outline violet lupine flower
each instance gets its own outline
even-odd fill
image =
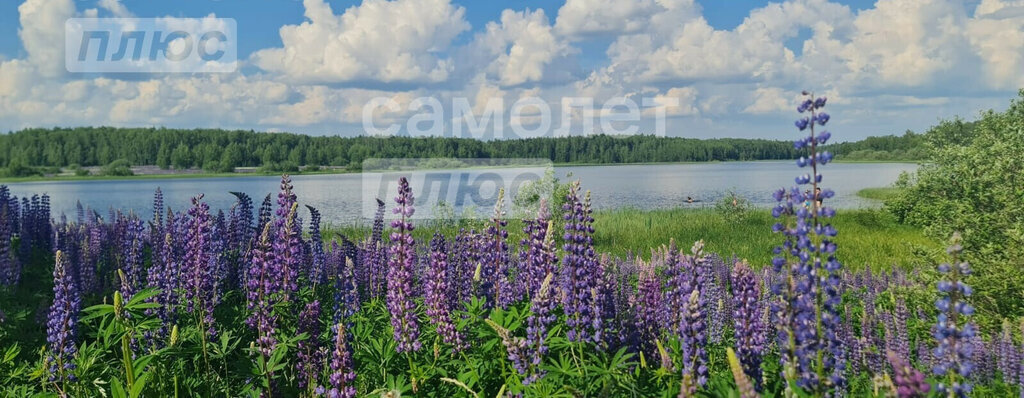
[[[706,339],[704,315],[701,310],[699,302],[700,292],[694,288],[686,303],[684,317],[685,326],[683,331],[682,340],[683,376],[684,381],[683,390],[679,396],[694,396],[697,388],[706,384],[708,379],[708,370],[706,362],[707,354],[705,350]]]
[[[309,278],[316,284],[321,284],[326,282],[326,256],[323,246],[323,240],[320,229],[320,225],[321,217],[319,211],[312,207],[307,205],[311,215],[310,220],[310,240],[311,260]]]
[[[306,339],[301,340],[297,343],[296,366],[296,372],[298,376],[298,387],[302,389],[307,388],[311,390],[316,387],[317,379],[323,366],[323,353],[320,348],[319,341],[321,330],[319,318],[321,310],[319,300],[315,300],[306,304],[298,317],[298,333],[307,335]]]
[[[930,385],[925,380],[925,375],[921,372],[912,367],[909,361],[892,351],[888,351],[887,354],[888,359],[893,369],[895,378],[894,383],[899,398],[921,398],[926,397],[930,389]]]
[[[410,219],[414,213],[414,197],[407,179],[403,176],[399,181],[399,192],[395,200],[397,204],[393,212],[399,215],[398,219],[392,221],[391,225],[395,230],[390,236],[392,244],[389,258],[387,303],[391,316],[394,338],[398,344],[396,348],[398,352],[418,351],[422,344],[418,339],[419,329],[416,313],[416,306],[412,296],[415,259],[415,241],[411,234],[414,227]]]
[[[163,219],[164,199],[161,189],[157,187],[154,194],[153,205],[153,216],[151,222],[150,237],[150,241],[154,248],[154,250],[158,250],[158,247],[163,243],[163,239],[165,232]],[[81,212],[80,203],[79,205],[80,214]]]
[[[776,248],[773,264],[780,272],[786,263],[790,265],[781,286],[774,287],[775,293],[783,298],[774,311],[779,314],[776,322],[781,330],[779,342],[783,351],[782,360],[788,378],[799,376],[798,385],[809,392],[820,393],[844,387],[845,355],[841,338],[841,265],[835,257],[836,245],[832,240],[837,233],[832,226],[820,220],[834,216],[834,210],[819,205],[817,200],[830,198],[834,193],[827,189],[816,193],[822,178],[817,168],[831,161],[831,156],[817,151],[817,146],[826,142],[829,134],[815,134],[815,124],[824,125],[828,118],[818,119],[818,104],[824,105],[825,100],[804,101],[798,111],[811,112],[811,116],[800,119],[796,124],[799,130],[809,129],[809,135],[794,142],[794,149],[808,149],[810,155],[797,161],[799,167],[811,166],[811,173],[796,177],[796,184],[809,184],[810,188],[805,193],[796,187],[777,191],[773,196],[779,204],[771,211],[775,218],[795,216],[795,223],[788,225],[780,222],[773,225],[773,231],[783,233],[784,239],[783,245]],[[813,203],[809,207],[798,205],[806,201]],[[784,255],[794,257],[789,262]]]
[[[158,304],[159,307],[147,310],[147,315],[156,315],[161,321],[161,326],[157,333],[157,337],[165,337],[176,320],[176,310],[181,277],[178,265],[180,260],[175,256],[174,243],[171,233],[166,233],[162,244],[154,248],[153,263],[148,270],[147,279],[147,287],[159,289],[159,293],[146,301]],[[154,343],[162,342],[162,339],[154,339]]]
[[[530,368],[528,354],[525,340],[521,338],[512,335],[510,331],[495,322],[489,318],[487,318],[483,321],[494,330],[501,339],[506,351],[508,360],[510,361],[512,366],[520,375],[524,376],[529,374]]]
[[[429,265],[424,278],[424,298],[427,309],[427,314],[436,328],[438,334],[446,344],[453,345],[456,352],[464,348],[462,337],[453,321],[451,314],[450,301],[446,295],[449,291],[448,258],[448,252],[447,243],[442,235],[435,233],[430,243]]]
[[[258,209],[256,229],[256,232],[262,231],[263,227],[272,221],[273,210],[272,206],[273,202],[271,198],[271,194],[267,194],[261,204],[260,208]],[[258,235],[253,238],[258,239],[259,237]]]
[[[732,313],[732,301],[724,287],[729,277],[727,269],[724,276],[720,274],[720,269],[726,269],[725,262],[722,258],[715,254],[709,254],[699,261],[698,271],[704,275],[705,285],[702,291],[702,306],[707,309],[709,342],[716,344],[720,343],[725,331],[725,327]]]
[[[998,340],[998,367],[1005,383],[1010,385],[1017,384],[1020,364],[1021,360],[1019,351],[1013,341],[1012,331],[1012,327],[1009,320],[1004,320],[1002,331]]]
[[[561,277],[561,290],[563,294],[563,309],[566,316],[566,333],[569,341],[591,342],[601,344],[601,316],[594,312],[594,296],[593,291],[597,286],[597,277],[595,273],[597,266],[592,238],[593,230],[593,219],[579,196],[580,184],[578,179],[570,187],[566,202],[563,206],[565,223],[565,229],[563,249],[565,253],[562,260]]]
[[[527,336],[524,342],[529,360],[529,373],[523,381],[524,384],[528,385],[540,379],[546,373],[541,367],[544,356],[548,353],[547,340],[549,328],[558,319],[554,312],[557,305],[557,286],[552,286],[553,273],[549,273],[544,279],[531,300],[531,313],[527,319]]]
[[[756,398],[760,397],[757,393],[754,382],[752,382],[749,375],[745,373],[745,370],[740,359],[738,359],[736,354],[731,348],[727,348],[727,360],[739,393],[739,398]]]
[[[551,227],[550,215],[546,201],[542,198],[536,220],[523,220],[524,224],[523,232],[527,235],[521,242],[520,261],[522,265],[520,270],[526,277],[526,293],[529,298],[534,296],[548,273],[557,273],[557,258],[554,247],[546,246]]]
[[[334,281],[335,286],[333,323],[341,322],[342,319],[348,318],[360,310],[358,284],[354,259],[358,250],[351,241],[343,237],[343,244],[339,245],[336,240],[332,239],[332,250],[330,258],[330,262],[335,276]]]
[[[75,381],[74,376],[70,373],[76,368],[73,360],[77,351],[76,344],[76,337],[81,305],[79,292],[68,269],[68,260],[62,251],[58,251],[55,256],[54,279],[54,299],[49,312],[47,320],[48,363],[51,381]]]
[[[449,274],[453,279],[449,294],[452,308],[456,308],[466,302],[471,301],[474,296],[474,275],[480,260],[479,243],[481,239],[475,232],[462,229],[456,234],[451,248],[452,260],[450,264],[451,270]]]
[[[279,285],[278,280],[280,267],[276,264],[277,260],[269,239],[271,226],[268,222],[264,227],[259,239],[253,250],[252,263],[248,272],[247,289],[247,307],[249,314],[246,320],[248,326],[255,329],[257,336],[255,344],[260,354],[265,360],[269,358],[276,347],[277,341],[275,336],[278,317],[274,311],[274,306],[280,300]]]
[[[208,205],[202,201],[203,195],[192,198],[192,205],[187,214],[188,225],[185,234],[185,255],[182,267],[182,275],[185,279],[184,292],[184,298],[187,312],[196,314],[198,323],[211,336],[216,335],[215,322],[213,316],[214,308],[216,304],[216,292],[218,285],[217,275],[215,268],[215,255],[210,248],[211,223]]]
[[[909,311],[904,300],[900,298],[896,300],[894,311],[892,314],[892,329],[891,348],[899,358],[910,359],[910,345],[907,327],[907,321],[909,317]]]
[[[480,295],[485,299],[485,308],[490,309],[496,306],[505,309],[515,299],[509,281],[509,250],[507,242],[508,233],[506,229],[507,223],[503,207],[504,197],[504,191],[502,188],[499,192],[498,200],[494,208],[494,212],[487,229],[487,246],[484,250],[484,257],[480,263],[481,271]]]
[[[638,350],[649,358],[656,358],[658,354],[657,342],[661,337],[663,326],[665,322],[667,309],[665,305],[665,300],[662,290],[662,282],[653,264],[640,261],[636,293],[631,302],[635,319],[635,326],[637,330]]]
[[[370,238],[362,244],[362,257],[364,266],[360,267],[360,283],[363,287],[365,300],[380,297],[385,289],[387,270],[387,249],[382,241],[384,225],[385,202],[377,197],[377,209],[375,213]]]
[[[765,340],[765,325],[761,323],[761,316],[759,302],[761,293],[760,284],[754,273],[746,262],[741,262],[736,264],[732,275],[734,335],[738,358],[742,364],[744,373],[758,384],[761,379],[761,364]]]
[[[298,283],[299,271],[302,267],[304,257],[300,223],[296,218],[297,203],[296,197],[292,191],[292,187],[289,175],[282,175],[281,190],[278,195],[278,207],[275,213],[273,249],[275,253],[276,262],[280,269],[281,283],[284,301],[290,301],[292,297],[298,290]]]
[[[330,389],[326,391],[327,398],[356,398],[356,392],[354,385],[356,375],[354,371],[351,351],[348,342],[348,338],[344,322],[339,322],[332,328],[334,339],[333,349],[331,353],[329,381]]]
[[[125,300],[130,300],[133,295],[142,286],[144,269],[143,258],[145,242],[145,231],[143,222],[135,217],[122,218],[117,221],[121,227],[118,241],[121,270],[125,276],[120,288],[121,293]]]
[[[6,200],[0,197],[0,285],[9,286],[16,285],[20,278],[20,265],[19,258],[12,255],[11,250],[12,232],[10,208]],[[7,190],[6,186],[2,186],[2,189]]]
[[[972,386],[968,380],[975,365],[970,361],[974,348],[970,341],[976,334],[974,325],[966,320],[974,311],[973,307],[965,300],[971,296],[973,290],[960,279],[970,274],[970,267],[968,263],[959,261],[962,250],[960,233],[954,233],[947,251],[952,257],[952,263],[944,263],[939,265],[938,269],[940,273],[947,275],[947,279],[940,281],[937,285],[940,296],[935,305],[939,312],[937,323],[933,329],[933,333],[938,345],[934,350],[936,363],[933,368],[933,373],[944,380],[936,385],[937,393],[954,396],[966,396],[971,392]]]

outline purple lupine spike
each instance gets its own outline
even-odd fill
[[[320,348],[319,339],[321,332],[319,316],[321,311],[319,300],[315,300],[306,304],[298,317],[298,333],[307,335],[306,339],[301,340],[297,343],[296,366],[296,372],[298,376],[298,388],[312,390],[316,388],[317,379],[323,366],[324,358]]]
[[[327,398],[355,398],[357,393],[354,384],[356,376],[353,365],[351,350],[348,343],[348,337],[344,322],[339,322],[332,328],[334,344],[331,353],[329,381],[330,385],[330,389],[326,391]]]
[[[691,381],[683,385],[684,393],[680,396],[695,396],[695,392],[698,386],[702,386],[707,383],[708,375],[705,346],[706,342],[705,325],[705,317],[701,310],[699,302],[700,292],[694,288],[687,301],[684,312],[684,321],[686,325],[683,331],[682,342],[683,379]]]
[[[970,274],[970,268],[967,262],[959,262],[962,249],[960,233],[954,233],[947,251],[952,257],[953,262],[940,264],[937,270],[948,277],[939,282],[937,286],[940,296],[935,305],[939,312],[937,323],[933,329],[933,334],[938,344],[934,350],[935,364],[932,372],[946,381],[936,384],[937,393],[959,396],[966,396],[973,389],[968,379],[975,367],[971,360],[974,347],[971,341],[976,334],[974,325],[965,319],[974,313],[973,307],[965,300],[971,296],[973,290],[962,281],[962,277]]]
[[[0,285],[7,286],[12,286],[17,284],[20,279],[21,270],[20,263],[20,259],[11,253],[12,236],[11,215],[9,212],[10,209],[6,199],[0,198]],[[6,186],[1,187],[6,191]]]
[[[396,348],[398,352],[418,351],[421,347],[421,343],[418,339],[419,333],[419,327],[416,312],[416,306],[412,296],[415,260],[415,241],[411,234],[414,227],[410,219],[414,213],[414,198],[407,179],[403,176],[399,181],[399,192],[395,200],[397,204],[393,212],[399,215],[398,219],[392,221],[391,225],[395,230],[390,236],[392,244],[390,251],[387,284],[387,304],[391,314],[391,323],[393,330],[394,338],[398,344]]]
[[[281,179],[281,190],[278,195],[278,206],[275,212],[273,248],[276,260],[276,264],[280,269],[280,281],[284,295],[283,300],[289,302],[298,290],[298,282],[299,272],[302,267],[304,257],[300,223],[296,217],[297,204],[296,197],[292,191],[291,178],[286,174]]]
[[[145,244],[145,231],[143,222],[135,217],[120,217],[117,223],[120,225],[120,233],[118,241],[119,249],[120,268],[125,277],[120,287],[121,293],[125,300],[129,300],[142,286],[144,269],[143,259]]]
[[[818,394],[841,390],[845,385],[845,355],[841,338],[842,321],[839,313],[841,306],[841,264],[835,257],[836,245],[833,240],[837,233],[834,227],[822,220],[834,216],[835,211],[822,205],[823,200],[833,196],[832,190],[818,190],[822,178],[817,166],[826,164],[832,156],[817,152],[819,141],[825,141],[815,134],[815,122],[825,102],[821,101],[819,106],[805,102],[800,111],[810,111],[811,116],[798,120],[797,126],[802,132],[809,127],[809,135],[794,142],[794,149],[807,149],[810,155],[797,161],[799,168],[810,166],[811,172],[795,178],[798,185],[811,185],[804,193],[797,187],[777,190],[773,196],[779,204],[772,209],[773,217],[785,219],[773,225],[773,231],[784,234],[783,245],[775,248],[773,264],[779,272],[785,270],[783,281],[772,289],[781,297],[774,310],[777,314],[776,324],[780,331],[779,344],[783,351],[782,359],[785,376],[788,380],[798,379],[797,384],[806,391]]]
[[[910,359],[910,347],[909,336],[907,328],[907,321],[909,317],[909,311],[904,300],[900,298],[896,300],[894,311],[892,314],[893,335],[892,344],[892,349],[899,358]]]
[[[536,219],[532,220],[524,220],[523,232],[527,235],[520,243],[523,249],[520,253],[521,268],[526,277],[528,297],[532,297],[536,293],[547,274],[557,272],[557,257],[554,251],[554,247],[549,247],[545,245],[551,226],[550,216],[546,200],[542,199]]]
[[[569,341],[578,341],[600,343],[601,320],[599,314],[594,313],[594,295],[592,291],[597,285],[597,276],[595,272],[597,265],[591,236],[593,232],[593,219],[580,198],[580,183],[578,179],[570,187],[566,202],[563,206],[565,224],[565,228],[561,274],[561,289],[563,296],[563,309],[566,316],[566,334]]]
[[[202,201],[203,195],[192,198],[192,205],[187,214],[188,223],[185,232],[185,255],[182,267],[182,274],[185,279],[184,286],[184,298],[187,312],[196,314],[198,323],[210,336],[215,336],[216,332],[213,314],[216,303],[217,277],[215,270],[215,253],[211,252],[210,239],[212,228],[208,205]]]
[[[514,369],[521,375],[528,375],[530,371],[529,361],[530,361],[525,339],[520,338],[512,335],[511,331],[494,322],[491,318],[487,318],[483,321],[492,328],[501,339],[506,351],[508,359]]]
[[[158,186],[154,192],[153,205],[153,216],[150,222],[150,241],[155,250],[158,250],[158,246],[162,245],[164,240],[163,238],[166,231],[164,227],[163,213],[164,209],[164,201],[163,194],[160,188]]]
[[[273,211],[273,203],[271,194],[267,194],[264,198],[258,211],[257,215],[256,232],[262,231],[264,226],[272,221]],[[253,239],[259,239],[258,233]]]
[[[47,323],[47,341],[49,372],[50,381],[75,381],[73,373],[75,366],[73,360],[77,351],[76,342],[79,314],[81,307],[80,294],[68,269],[68,260],[62,251],[58,251],[55,256],[54,279],[54,298],[48,314]]]
[[[703,273],[706,283],[702,293],[702,305],[707,309],[709,342],[716,344],[720,343],[725,331],[725,325],[730,319],[732,312],[732,302],[725,288],[728,275],[723,278],[720,274],[720,269],[726,268],[724,259],[715,254],[710,254],[700,263],[704,265],[697,270]]]
[[[159,289],[160,293],[148,299],[148,302],[159,304],[159,307],[147,310],[147,315],[154,315],[161,320],[161,326],[156,333],[157,339],[152,339],[158,348],[176,320],[176,311],[178,300],[178,291],[181,287],[181,276],[179,268],[179,259],[175,256],[174,243],[171,233],[166,233],[163,239],[163,244],[153,249],[158,251],[154,254],[153,263],[148,270],[147,279],[147,287]]]
[[[912,367],[908,360],[899,356],[893,351],[888,351],[887,356],[894,373],[894,384],[897,390],[897,394],[899,398],[921,398],[926,397],[931,387],[925,379],[925,375],[921,372]]]
[[[665,314],[668,310],[665,305],[665,300],[662,290],[662,283],[653,263],[639,263],[640,269],[638,277],[636,294],[631,301],[632,311],[636,319],[635,323],[637,331],[640,352],[652,359],[658,357],[657,341],[661,338],[663,327],[665,323]]]
[[[1013,385],[1018,383],[1018,377],[1020,362],[1019,352],[1017,350],[1017,346],[1013,343],[1012,326],[1009,320],[1004,320],[998,343],[998,365],[999,371],[1003,378],[1003,380],[1006,384]]]
[[[264,227],[259,239],[253,250],[252,263],[248,272],[248,278],[246,287],[248,316],[246,320],[247,325],[255,330],[257,337],[255,345],[264,361],[269,359],[277,345],[276,333],[278,317],[274,312],[274,306],[280,300],[279,285],[279,269],[272,245],[270,241],[271,226],[268,222]],[[273,371],[271,368],[267,376],[269,380],[273,381]]]
[[[761,294],[760,284],[754,273],[746,262],[740,262],[735,265],[732,277],[732,290],[734,330],[736,353],[742,365],[744,373],[752,379],[760,391],[759,383],[761,379],[761,364],[766,336],[766,330],[765,325],[761,323],[761,316],[759,302]]]
[[[462,229],[455,236],[452,247],[452,260],[449,265],[451,269],[449,275],[453,278],[448,296],[451,302],[452,308],[456,308],[466,302],[470,301],[474,294],[474,275],[479,259],[479,254],[477,246],[477,238],[475,234]]]
[[[514,300],[508,278],[509,260],[507,240],[508,234],[506,229],[507,223],[505,219],[504,203],[504,189],[499,190],[498,202],[494,206],[494,212],[487,229],[487,245],[483,252],[484,257],[480,264],[480,295],[485,301],[485,308],[489,309],[497,306],[504,309]]]
[[[557,305],[557,286],[552,284],[554,273],[549,273],[544,279],[531,300],[531,313],[527,320],[526,338],[524,343],[527,348],[529,357],[529,375],[522,381],[526,386],[535,382],[544,376],[545,372],[541,367],[544,357],[548,351],[547,340],[549,328],[558,319],[554,312]]]
[[[316,284],[321,284],[326,282],[326,257],[323,246],[323,240],[320,229],[321,214],[314,207],[306,205],[310,213],[310,249],[311,253],[310,278]]]
[[[447,296],[450,288],[448,270],[448,252],[447,243],[442,235],[435,233],[430,243],[429,267],[424,277],[424,300],[427,307],[427,314],[445,343],[452,345],[455,353],[465,348],[462,337],[453,321],[450,307],[451,303]]]

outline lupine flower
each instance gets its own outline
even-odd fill
[[[498,200],[494,208],[494,212],[487,229],[487,246],[484,250],[484,257],[480,263],[481,269],[480,295],[485,299],[485,308],[492,308],[496,305],[501,308],[506,308],[515,299],[509,281],[509,260],[507,240],[508,234],[506,229],[507,223],[503,206],[504,198],[504,192],[502,188],[499,192]]]
[[[667,309],[662,291],[662,282],[653,264],[641,262],[637,285],[637,291],[631,303],[634,307],[632,311],[636,318],[635,322],[638,333],[639,350],[649,358],[655,358],[657,354],[656,342],[661,336],[662,327],[665,323]]]
[[[216,334],[213,315],[218,284],[217,277],[213,263],[215,254],[211,251],[209,238],[211,234],[211,225],[208,205],[202,201],[203,194],[192,199],[193,206],[188,211],[188,225],[185,239],[186,245],[182,273],[185,279],[184,298],[187,312],[196,314],[199,325],[212,337]]]
[[[1000,334],[998,350],[999,357],[998,362],[998,367],[1004,381],[1008,384],[1017,384],[1017,381],[1021,358],[1016,346],[1013,341],[1012,331],[1012,327],[1009,320],[1004,320],[1003,324],[1002,333]]]
[[[332,329],[334,340],[333,349],[331,353],[329,381],[330,388],[326,393],[327,398],[352,398],[356,397],[356,390],[354,386],[354,382],[356,377],[354,370],[351,350],[348,344],[348,339],[344,322],[339,322]]]
[[[412,222],[408,220],[414,213],[414,198],[407,179],[403,176],[399,181],[399,192],[395,200],[397,204],[393,212],[399,215],[398,219],[394,220],[391,225],[395,230],[391,235],[392,244],[389,258],[387,304],[390,312],[394,338],[398,344],[396,348],[398,352],[418,351],[421,347],[421,343],[418,339],[419,331],[417,316],[415,312],[416,306],[412,296],[415,258],[415,242],[411,233],[414,228]]]
[[[520,242],[523,249],[520,251],[521,271],[525,274],[527,286],[527,295],[531,297],[536,294],[546,276],[557,271],[557,259],[554,246],[546,245],[551,227],[550,215],[546,201],[542,198],[536,220],[523,220],[525,226],[523,230],[527,237]]]
[[[765,326],[761,322],[761,315],[758,303],[760,299],[761,291],[759,282],[750,268],[744,261],[736,264],[733,272],[732,283],[734,310],[733,314],[735,343],[739,360],[742,364],[744,373],[757,383],[761,380],[761,363],[765,340]]]
[[[823,178],[816,168],[830,159],[830,155],[819,158],[816,145],[823,142],[815,133],[815,123],[823,125],[829,117],[820,118],[817,114],[826,101],[804,101],[798,109],[802,113],[808,110],[812,116],[799,119],[795,123],[800,132],[809,129],[809,135],[794,141],[794,149],[809,149],[809,159],[797,163],[800,167],[811,166],[811,172],[797,177],[795,183],[812,185],[806,195],[798,187],[777,191],[774,197],[779,203],[771,213],[777,218],[795,216],[793,224],[776,223],[772,230],[784,234],[784,244],[775,249],[773,264],[779,272],[788,263],[785,280],[773,289],[781,298],[774,311],[778,314],[776,322],[780,330],[779,344],[784,351],[781,357],[788,377],[799,377],[798,384],[803,389],[817,393],[844,387],[845,353],[841,340],[842,324],[840,315],[841,299],[841,265],[835,257],[836,245],[832,240],[837,233],[833,227],[820,219],[834,216],[834,210],[818,206],[813,194]],[[834,194],[831,190],[823,189],[821,195],[827,199]],[[806,200],[814,204],[809,208],[797,205]],[[793,257],[792,261],[785,260],[787,255]]]
[[[277,343],[275,336],[277,325],[277,315],[273,312],[274,305],[278,301],[277,286],[277,272],[276,259],[269,240],[271,226],[268,222],[264,227],[259,240],[253,249],[252,263],[248,272],[247,291],[247,307],[249,315],[246,321],[249,326],[255,329],[257,336],[256,344],[261,355],[265,358],[269,358]]]
[[[4,285],[9,286],[17,284],[20,278],[20,267],[19,258],[12,255],[11,250],[12,230],[10,209],[6,199],[0,198],[0,285]],[[2,186],[2,189],[6,190],[6,186]]]
[[[483,321],[494,330],[501,339],[503,344],[506,349],[507,357],[514,369],[521,375],[525,375],[529,374],[530,366],[528,361],[530,361],[525,340],[521,338],[513,336],[509,330],[496,323],[491,318],[487,318]]]
[[[960,233],[954,233],[947,251],[952,257],[953,262],[940,264],[938,268],[940,273],[947,275],[947,279],[939,281],[938,286],[940,296],[935,305],[939,312],[937,323],[932,331],[938,344],[934,351],[936,363],[933,368],[933,373],[945,380],[936,385],[937,393],[955,396],[967,396],[973,387],[967,380],[973,370],[974,365],[970,360],[974,348],[970,341],[975,335],[974,326],[965,319],[974,313],[973,307],[965,301],[973,293],[972,289],[961,280],[963,276],[971,275],[969,263],[959,261],[962,250]]]
[[[323,284],[326,280],[326,257],[323,246],[323,241],[320,230],[320,223],[321,217],[319,211],[312,207],[307,205],[311,215],[310,220],[310,240],[311,260],[309,276],[310,280],[317,284]]]
[[[120,287],[121,295],[129,301],[136,291],[140,289],[143,283],[143,274],[144,270],[143,255],[145,240],[145,232],[143,222],[135,217],[121,217],[118,222],[120,235],[118,241],[120,268],[125,276],[125,280]]]
[[[68,270],[68,260],[62,251],[57,251],[53,275],[54,279],[54,299],[50,309],[47,321],[47,332],[49,375],[50,381],[75,381],[74,376],[70,373],[76,368],[73,360],[77,351],[76,340],[79,315],[81,304],[79,293],[72,277]]]
[[[925,381],[925,377],[923,373],[913,368],[907,360],[893,351],[888,351],[887,354],[888,359],[893,369],[895,378],[894,382],[899,398],[910,398],[925,397],[930,389],[930,385]]]
[[[561,288],[563,295],[563,309],[566,316],[566,333],[569,341],[588,341],[600,344],[601,319],[599,315],[594,313],[594,295],[592,291],[597,283],[595,254],[591,234],[593,234],[593,219],[584,206],[579,196],[580,184],[577,179],[570,187],[566,203],[562,206],[565,213],[564,256],[562,260],[561,277]]]
[[[543,358],[548,352],[547,337],[550,326],[558,319],[554,312],[557,305],[556,292],[557,286],[552,286],[553,273],[549,273],[542,282],[540,287],[531,299],[531,313],[527,320],[526,338],[524,343],[529,356],[529,367],[532,371],[523,382],[528,385],[538,380],[546,373],[541,367]]]
[[[289,175],[282,175],[281,190],[278,195],[278,207],[275,213],[273,249],[277,260],[276,264],[280,269],[279,277],[284,295],[283,300],[289,302],[291,298],[298,290],[298,275],[303,263],[303,244],[301,236],[301,224],[296,217],[297,198],[292,191],[291,181]]]
[[[682,339],[683,368],[684,378],[688,377],[697,383],[691,387],[703,386],[707,383],[709,371],[707,365],[705,318],[701,310],[699,302],[700,292],[694,289],[687,302],[685,310],[685,324]]]
[[[305,388],[311,389],[315,387],[317,377],[322,368],[324,359],[319,344],[319,338],[321,331],[319,318],[321,309],[319,300],[315,300],[305,305],[298,318],[298,333],[307,335],[306,339],[300,340],[297,345],[296,364],[296,372],[298,376],[298,385],[300,389]]]
[[[752,383],[749,375],[746,371],[732,348],[727,348],[727,358],[735,383],[736,383],[740,398],[758,398],[759,396],[756,391],[754,383]]]
[[[164,228],[163,216],[164,206],[164,199],[161,189],[157,187],[154,194],[153,205],[153,217],[151,221],[151,230],[150,241],[155,250],[161,245],[163,244],[163,236],[166,232]],[[79,218],[84,217],[81,213],[81,205],[78,203],[80,215]]]
[[[427,314],[437,330],[437,334],[442,337],[444,342],[454,346],[454,350],[458,351],[464,348],[462,337],[452,319],[450,304],[447,295],[449,291],[448,258],[448,252],[447,243],[442,235],[435,233],[430,243],[430,262],[424,278],[424,300],[427,307]]]

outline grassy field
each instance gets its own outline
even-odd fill
[[[631,252],[649,258],[651,248],[667,244],[673,237],[686,252],[695,240],[704,239],[707,250],[726,256],[734,255],[748,260],[757,267],[769,264],[772,257],[771,249],[780,243],[781,235],[771,233],[771,226],[775,221],[767,210],[754,210],[738,221],[732,221],[712,210],[675,209],[654,211],[630,209],[612,211],[595,213],[595,246],[597,251],[623,257]],[[839,246],[838,258],[849,269],[858,270],[869,266],[876,270],[898,267],[911,268],[934,264],[918,253],[936,253],[942,249],[940,244],[926,237],[920,229],[899,224],[888,214],[878,210],[848,210],[839,212],[832,224],[840,231],[836,240]],[[486,228],[482,221],[465,221],[457,225],[426,224],[426,228],[418,228],[414,234],[418,242],[424,243],[430,240],[429,231],[439,226],[445,235],[453,235],[458,228],[482,230]],[[352,226],[343,228],[332,227],[324,236],[329,238],[333,233],[341,233],[351,237],[363,237],[368,234],[369,226]],[[516,242],[522,238],[522,223],[513,219],[508,225],[509,235]]]
[[[890,187],[880,187],[878,188],[866,188],[862,189],[857,192],[857,196],[864,198],[870,199],[881,200],[886,200],[896,195],[900,192],[900,188]]]

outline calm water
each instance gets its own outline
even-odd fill
[[[766,207],[772,205],[771,192],[783,186],[792,186],[798,170],[791,161],[781,162],[737,162],[693,164],[556,167],[556,174],[563,180],[580,178],[584,187],[592,191],[594,206],[598,209],[629,207],[648,209],[676,207],[697,207],[708,206],[731,191],[752,201],[755,205]],[[271,176],[186,179],[34,182],[7,184],[16,196],[49,193],[55,219],[63,212],[73,219],[77,201],[105,215],[108,208],[132,210],[144,218],[151,217],[153,192],[158,186],[164,192],[165,204],[177,210],[187,208],[191,197],[202,192],[212,209],[227,209],[236,200],[230,191],[244,192],[253,197],[257,207],[265,194],[278,191],[279,178]],[[337,224],[357,222],[363,219],[362,177],[356,174],[294,176],[293,181],[300,203],[316,207],[323,213],[325,222]],[[824,185],[836,191],[836,196],[827,203],[838,208],[875,207],[878,202],[857,197],[856,192],[862,188],[887,186],[896,180],[901,172],[915,170],[917,165],[900,163],[836,163],[824,168]],[[684,202],[688,195],[699,202],[691,204]]]

